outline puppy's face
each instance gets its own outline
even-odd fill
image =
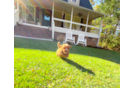
[[[69,49],[70,51],[71,46],[67,44],[65,44],[62,46],[62,50],[63,54],[69,54]]]

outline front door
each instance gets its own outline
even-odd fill
[[[43,11],[42,24],[44,26],[50,26],[51,28],[51,21],[52,11],[47,9],[43,9]]]

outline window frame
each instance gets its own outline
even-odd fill
[[[78,1],[76,0],[74,1],[72,0],[71,1],[76,3]]]

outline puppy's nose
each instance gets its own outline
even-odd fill
[[[65,50],[68,51],[68,49]]]

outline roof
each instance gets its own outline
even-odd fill
[[[93,10],[92,6],[89,1],[90,0],[80,0],[80,6]],[[67,2],[69,1],[67,0],[61,0]]]

